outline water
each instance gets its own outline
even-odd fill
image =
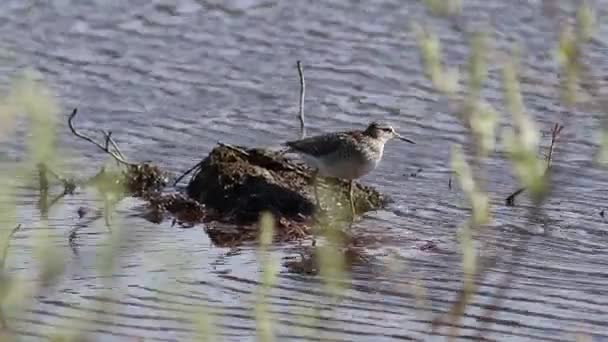
[[[303,60],[307,82],[306,114],[310,133],[365,126],[371,119],[388,121],[417,145],[390,142],[382,165],[364,180],[396,200],[389,208],[369,215],[353,229],[378,236],[383,243],[370,249],[377,259],[354,270],[352,287],[333,311],[315,278],[290,274],[283,268],[271,298],[279,340],[443,340],[442,334],[430,335],[430,321],[450,308],[462,284],[456,230],[469,214],[461,191],[448,189],[451,144],[466,141],[464,129],[444,98],[435,93],[423,75],[410,25],[414,20],[434,25],[451,65],[465,65],[467,56],[467,33],[490,22],[494,28],[492,61],[497,61],[518,41],[524,54],[521,69],[525,104],[545,132],[557,121],[566,126],[556,153],[555,190],[543,209],[544,218],[530,223],[526,217],[529,201],[522,195],[516,208],[504,207],[503,200],[517,185],[503,156],[496,152],[487,163],[487,180],[494,204],[494,223],[482,235],[489,246],[485,252],[498,255],[496,264],[489,269],[461,324],[461,339],[479,340],[478,335],[498,341],[573,341],[577,332],[591,333],[597,341],[608,340],[606,229],[603,216],[606,172],[591,162],[596,148],[600,114],[593,110],[567,111],[558,104],[555,49],[557,23],[573,17],[575,1],[466,1],[462,17],[447,20],[429,17],[420,1],[318,1],[314,2],[244,1],[62,1],[46,2],[6,0],[0,10],[2,83],[5,87],[22,66],[38,68],[59,99],[66,118],[74,106],[81,110],[76,124],[84,129],[110,129],[126,155],[137,161],[151,161],[177,174],[205,156],[217,141],[255,146],[273,146],[298,136],[298,81],[295,60]],[[88,328],[100,340],[184,340],[192,337],[192,327],[182,316],[203,308],[218,315],[217,331],[226,341],[254,340],[255,324],[252,308],[260,274],[254,251],[246,246],[235,251],[213,246],[202,228],[184,229],[172,228],[169,221],[158,226],[136,217],[138,200],[122,201],[116,219],[128,229],[111,297],[104,289],[108,280],[95,272],[96,250],[108,235],[102,219],[77,219],[77,207],[102,208],[91,192],[80,192],[64,201],[50,216],[50,235],[56,249],[70,260],[65,280],[24,315],[10,320],[25,337],[45,336],[87,315],[100,302],[113,304],[115,311],[99,310]],[[37,191],[29,186],[18,190],[18,211],[24,227],[14,238],[8,265],[12,271],[25,276],[31,273],[34,235],[38,230]],[[75,174],[90,175],[107,158],[85,142],[74,138],[62,124],[58,140]],[[601,9],[597,36],[585,50],[600,86],[608,75],[605,14]],[[483,97],[500,108],[502,99],[499,67],[491,66]],[[413,283],[420,282],[427,288],[429,310],[422,310],[417,305]],[[16,160],[22,155],[23,146],[16,142],[3,142],[3,153]],[[79,224],[85,226],[77,237],[78,255],[74,255],[68,243],[69,231]],[[321,321],[305,320],[319,302],[323,308]],[[400,270],[386,269],[395,255],[406,265]],[[525,241],[528,252],[511,258],[512,250]],[[273,255],[279,259],[294,246],[276,246]],[[420,248],[430,240],[438,245],[434,250]],[[509,113],[501,113],[501,124],[509,124]],[[606,1],[594,1],[595,9],[606,5]],[[498,309],[491,317],[486,310]]]

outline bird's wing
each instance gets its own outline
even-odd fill
[[[342,133],[332,133],[323,135],[306,138],[299,140],[286,142],[285,145],[291,148],[291,151],[305,153],[317,157],[330,154],[338,150],[341,145],[345,143],[345,141],[349,139],[349,135]]]

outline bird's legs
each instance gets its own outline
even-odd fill
[[[355,204],[354,206],[353,192],[354,182],[351,178],[351,180],[349,180],[349,198],[351,213],[351,217],[354,222],[356,214]]]

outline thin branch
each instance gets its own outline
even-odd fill
[[[72,122],[77,113],[77,108],[74,109],[69,117],[68,122],[69,127],[73,134],[80,138],[89,142],[93,144],[103,151],[111,156],[116,160],[121,163],[128,166],[135,166],[138,164],[130,163],[122,156],[109,150],[109,148],[105,147],[91,138],[77,131],[74,126]],[[112,141],[110,136],[110,139],[106,138],[107,141]]]
[[[524,188],[520,188],[514,192],[505,199],[505,204],[508,206],[514,206],[515,204],[515,198],[526,190],[525,186]]]
[[[553,158],[553,154],[556,143],[559,135],[564,127],[564,126],[557,123],[556,123],[553,128],[552,127],[551,134],[552,136],[548,154],[546,159],[547,163],[547,170],[549,170],[551,166]]]
[[[124,155],[112,137],[113,132],[111,131],[99,130],[104,136],[106,140],[105,143],[105,148],[109,150],[110,146],[112,147],[121,158],[125,159]]]
[[[110,145],[110,141],[112,132],[110,131],[106,132],[105,130],[100,130],[102,129],[98,130],[105,136],[105,149],[108,150],[109,150]]]
[[[546,167],[544,175],[547,176],[551,168],[553,160],[554,150],[558,139],[564,127],[564,126],[558,123],[555,123],[551,130],[551,140],[550,144],[546,158]],[[517,190],[510,195],[505,199],[505,204],[508,206],[515,206],[515,198],[527,189],[523,187]]]
[[[112,146],[119,155],[121,158],[126,159],[124,155],[113,138],[109,137],[110,142]],[[110,136],[112,132],[109,132]]]
[[[200,161],[189,169],[183,173],[174,181],[173,186],[174,187],[187,175],[191,173],[194,170],[200,167],[203,162],[202,160]]]
[[[5,265],[5,262],[7,258],[8,252],[10,245],[10,241],[14,234],[21,228],[21,224],[19,224],[11,230],[6,239],[2,252],[2,258],[0,261],[0,269],[4,269]]]
[[[304,108],[305,86],[305,80],[301,61],[297,60],[297,66],[300,82],[300,92],[299,111],[300,131],[301,135],[301,139],[306,136],[306,131],[304,117]]]

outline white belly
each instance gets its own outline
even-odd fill
[[[375,169],[379,163],[382,156],[382,151],[380,151],[379,156],[375,156],[376,159],[369,155],[362,155],[358,158],[342,158],[335,156],[335,158],[329,158],[331,161],[323,159],[318,159],[308,155],[300,154],[301,158],[311,167],[318,169],[320,176],[325,177],[348,179],[354,179],[359,178],[369,173]]]

